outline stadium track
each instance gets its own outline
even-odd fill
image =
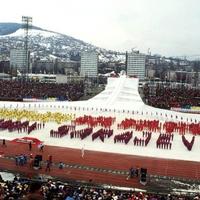
[[[38,174],[44,174],[63,179],[91,182],[95,184],[105,184],[126,187],[134,187],[143,189],[147,186],[142,186],[137,178],[126,180],[127,174],[130,167],[148,168],[148,174],[162,176],[196,180],[200,180],[200,162],[185,161],[181,160],[165,159],[119,154],[91,151],[85,150],[84,158],[81,157],[81,149],[73,149],[64,147],[50,146],[44,146],[44,152],[40,152],[36,146],[33,146],[30,152],[28,144],[20,144],[6,141],[7,147],[0,146],[0,154],[2,155],[0,158],[0,169],[5,170],[22,173],[32,177]],[[53,165],[50,172],[45,172],[45,162],[43,165],[42,169],[38,170],[30,169],[29,165],[25,166],[16,166],[14,159],[15,155],[23,154],[30,155],[31,152],[34,156],[37,154],[42,154],[44,162],[48,159],[48,155],[52,155],[53,161]],[[67,165],[64,169],[59,169],[57,164],[61,161]]]

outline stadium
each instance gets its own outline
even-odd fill
[[[166,190],[171,185],[161,186],[163,184],[172,184],[173,181],[182,181],[188,184],[198,183],[200,172],[199,144],[200,118],[198,114],[194,114],[184,113],[152,107],[143,102],[138,91],[138,78],[130,78],[125,75],[116,78],[109,78],[105,90],[89,100],[81,101],[25,101],[21,102],[17,101],[0,101],[0,108],[1,117],[0,124],[1,129],[0,134],[0,139],[2,139],[2,144],[0,148],[0,169],[22,174],[31,178],[38,176],[43,177],[53,177],[59,180],[64,180],[73,181],[95,185],[105,185],[110,188],[113,186],[130,188],[135,191],[137,190],[152,191]],[[159,180],[157,184],[155,180]]]

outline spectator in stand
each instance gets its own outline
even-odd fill
[[[149,103],[147,104],[156,107],[165,109],[169,109],[172,107],[178,107],[185,108],[189,106],[200,106],[200,100],[199,102],[200,94],[200,89],[190,88],[189,88],[186,86],[182,85],[176,88],[169,87],[162,85],[157,85],[156,92],[154,95],[150,94],[150,87],[146,84],[144,88],[144,97],[147,101],[145,102]]]
[[[54,83],[43,83],[30,81],[25,82],[14,80],[16,81],[4,80],[0,80],[0,89],[1,87],[0,96],[0,100],[12,100],[19,101],[24,99],[22,98],[38,98],[42,99],[47,98],[58,98],[61,100],[70,100],[74,101],[80,99],[80,97],[84,95],[84,84],[82,81],[75,83],[60,84]]]
[[[41,190],[42,186],[43,185],[39,182],[32,182],[30,185],[29,192],[24,199],[25,200],[43,200],[44,198]]]
[[[94,186],[89,186],[89,187],[79,184],[74,185],[69,183],[55,182],[50,181],[44,182],[36,182],[38,181],[33,182],[31,181],[21,182],[19,178],[11,182],[9,181],[3,182],[5,181],[0,180],[0,199],[11,200],[11,199],[38,200],[46,199],[53,200],[63,200],[67,199],[68,200],[74,199],[75,200],[87,200],[91,199],[98,200],[153,200],[167,200],[171,199],[176,200],[188,200],[199,199],[199,195],[188,196],[186,195],[172,195],[158,194],[160,193],[153,194],[141,192],[135,192],[128,190],[127,191],[115,189],[114,190],[110,188],[108,189],[98,186],[98,188]]]

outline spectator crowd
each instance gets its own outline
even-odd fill
[[[12,81],[8,80],[0,80],[0,89],[1,87],[0,94],[0,100],[5,100],[22,101],[24,97],[25,98],[35,98],[40,99],[53,98],[57,98],[60,100],[70,100],[75,101],[80,99],[80,97],[84,95],[84,84],[83,82],[71,83],[60,84],[54,83],[47,83],[33,82],[13,80]]]
[[[109,189],[99,186],[86,185],[82,184],[74,183],[64,183],[59,181],[55,181],[49,180],[45,182],[39,181],[37,180],[31,181],[28,179],[22,179],[15,177],[13,181],[4,181],[0,176],[0,200],[60,200],[191,200],[196,199],[196,200],[200,199],[198,195],[187,196],[186,194],[184,195],[162,194],[157,193],[137,192],[130,190],[125,190],[115,189],[109,188]]]
[[[188,86],[181,85],[181,86],[177,88],[173,88],[168,86],[161,85],[157,85],[156,89],[154,94],[151,94],[151,91],[150,86],[146,85],[145,84],[144,91],[144,96],[148,105],[152,105],[151,106],[160,108],[165,109],[169,109],[173,107],[177,107],[186,108],[192,106],[200,106],[200,89],[190,88],[186,87]]]

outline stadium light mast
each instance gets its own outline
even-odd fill
[[[29,37],[29,29],[31,28],[32,24],[32,17],[26,16],[22,16],[22,27],[24,30],[24,46],[25,54],[24,65],[24,69],[25,77],[27,74],[27,78],[28,77],[30,65],[29,60],[29,49],[28,45]]]

